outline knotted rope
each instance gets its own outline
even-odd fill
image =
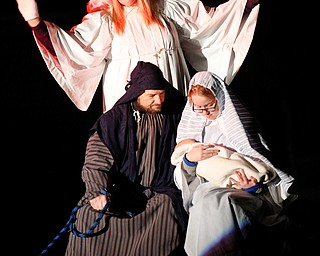
[[[88,231],[83,233],[78,231],[74,226],[74,224],[76,220],[76,215],[77,211],[84,205],[78,205],[72,210],[71,215],[69,219],[64,227],[52,241],[52,242],[47,245],[46,249],[43,250],[40,255],[44,255],[48,250],[50,248],[54,245],[57,240],[61,238],[64,233],[70,230],[74,235],[79,237],[84,238],[90,237],[95,235],[94,230],[99,223],[102,218],[105,214],[109,207],[109,202],[107,202],[103,209],[100,212],[97,218],[91,227]],[[99,191],[103,194],[107,194],[106,190]]]

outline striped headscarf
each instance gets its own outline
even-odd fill
[[[189,91],[193,85],[200,85],[211,90],[217,98],[220,110],[220,116],[217,120],[218,124],[220,121],[224,128],[223,133],[231,144],[231,147],[240,153],[248,156],[258,161],[261,161],[273,168],[278,175],[278,179],[273,182],[274,187],[280,185],[281,189],[280,190],[281,198],[286,199],[289,195],[287,191],[294,179],[291,176],[276,168],[269,160],[270,152],[259,131],[259,128],[251,114],[220,78],[211,72],[205,71],[201,71],[196,73],[190,81],[189,86]],[[177,144],[184,139],[194,139],[197,141],[202,142],[203,131],[207,121],[205,117],[194,112],[190,103],[188,102],[185,107],[178,127],[177,138]]]

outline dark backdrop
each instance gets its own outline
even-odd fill
[[[2,133],[4,145],[2,149],[3,194],[5,198],[3,208],[7,214],[4,225],[8,240],[8,247],[12,252],[19,251],[26,255],[38,255],[53,239],[65,225],[72,210],[84,192],[84,185],[81,180],[81,171],[89,129],[101,113],[102,107],[101,86],[98,90],[88,111],[83,112],[77,109],[57,84],[47,69],[37,48],[30,30],[18,11],[15,1],[10,4],[4,4],[1,17],[1,75]],[[315,207],[320,200],[317,182],[319,178],[318,135],[318,103],[317,88],[319,83],[315,64],[317,50],[313,44],[316,31],[312,10],[305,11],[296,2],[270,1],[262,2],[254,39],[248,54],[237,76],[230,86],[235,90],[256,116],[264,128],[266,137],[278,163],[283,169],[297,178],[294,189],[300,196],[299,204],[294,210],[294,214],[307,230],[307,237],[314,240],[318,235],[313,231],[319,226],[315,218]],[[41,16],[67,29],[80,22],[85,12],[86,1],[50,1],[38,0]],[[67,240],[64,235],[47,254],[52,255],[61,255]],[[310,250],[315,243],[310,241],[305,250]]]

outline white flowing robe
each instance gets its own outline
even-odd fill
[[[60,86],[79,109],[84,111],[88,109],[99,84],[102,78],[103,98],[103,111],[108,111],[125,92],[125,86],[130,77],[131,72],[139,60],[151,62],[159,66],[167,80],[183,93],[186,94],[190,75],[185,59],[197,70],[207,70],[215,73],[225,80],[227,84],[231,82],[243,62],[251,44],[258,16],[259,5],[255,6],[248,15],[243,15],[247,0],[231,0],[214,8],[207,13],[201,1],[197,0],[160,0],[160,6],[163,11],[162,20],[165,28],[163,29],[154,24],[148,27],[144,23],[137,11],[137,7],[126,7],[126,25],[124,33],[120,35],[115,33],[114,25],[106,13],[102,11],[93,12],[86,15],[81,23],[74,27],[73,32],[64,30],[52,22],[45,21],[56,55],[52,56],[44,46],[36,39],[37,44],[49,70]]]
[[[264,191],[255,195],[242,190],[219,186],[195,174],[196,167],[187,171],[181,157],[177,162],[171,161],[176,167],[174,173],[175,183],[182,192],[184,206],[189,215],[188,225],[185,244],[185,250],[189,256],[216,255],[243,255],[234,253],[246,238],[253,233],[248,232],[253,228],[252,221],[259,223],[266,227],[270,227],[286,223],[287,218],[282,212],[286,205],[294,201],[298,196],[289,193],[289,187],[293,184],[294,178],[290,175],[277,168],[263,155],[258,150],[260,146],[268,149],[260,133],[253,142],[249,138],[252,118],[242,104],[235,96],[230,94],[222,80],[212,74],[212,78],[205,72],[199,72],[190,80],[190,85],[201,85],[212,90],[218,100],[220,116],[211,122],[212,130],[208,132],[209,125],[206,118],[193,111],[191,106],[187,103],[183,112],[177,131],[177,142],[187,139],[193,139],[202,143],[221,143],[227,147],[233,148],[239,153],[263,163],[275,172],[277,176],[268,182]],[[217,166],[212,166],[208,171],[214,172]],[[174,151],[173,156],[178,152],[179,148]]]

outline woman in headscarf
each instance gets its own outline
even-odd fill
[[[295,199],[297,195],[290,195],[288,190],[294,180],[290,175],[278,169],[271,163],[270,153],[254,119],[243,105],[219,77],[210,72],[204,71],[195,74],[190,82],[188,101],[183,112],[181,120],[178,127],[177,144],[175,151],[172,156],[172,161],[176,166],[174,175],[176,184],[182,191],[185,209],[189,212],[189,219],[185,247],[186,252],[191,256],[208,255],[243,255],[258,248],[254,243],[248,244],[254,236],[257,240],[261,238],[255,236],[258,227],[266,227],[287,225],[289,219],[283,212],[285,204]],[[273,173],[267,181],[260,182],[257,178],[246,174],[242,169],[234,168],[235,175],[229,181],[230,186],[218,185],[209,181],[197,173],[197,169],[201,166],[202,161],[218,155],[219,151],[214,148],[215,145],[227,147],[255,162],[262,164]],[[213,164],[206,167],[213,177],[217,167]],[[186,148],[185,152],[181,151],[182,146]],[[266,252],[265,248],[260,254],[251,254],[258,255]],[[189,147],[184,146],[189,142]],[[262,246],[266,241],[261,242]]]
[[[45,62],[52,75],[61,87],[78,108],[85,111],[90,105],[97,88],[102,78],[103,100],[103,111],[109,110],[124,93],[124,87],[130,77],[130,73],[139,60],[153,63],[161,69],[166,79],[176,88],[185,95],[190,77],[186,59],[195,70],[209,70],[223,77],[229,85],[242,64],[251,44],[257,21],[259,9],[259,0],[230,0],[218,6],[206,9],[202,2],[197,0],[90,0],[87,6],[88,13],[80,24],[73,27],[71,31],[66,31],[52,22],[41,20],[35,0],[17,0],[19,10],[24,18],[32,28],[37,44]]]

